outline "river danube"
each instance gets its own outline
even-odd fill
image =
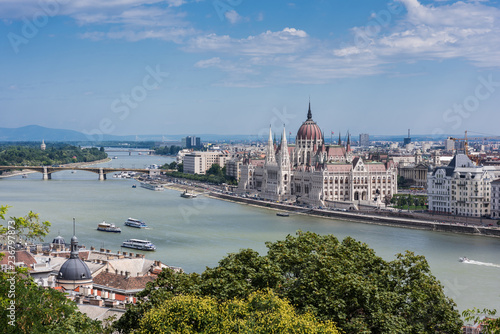
[[[145,253],[148,258],[159,260],[169,265],[181,267],[187,272],[202,272],[206,266],[212,267],[228,253],[244,248],[251,248],[263,254],[267,251],[264,242],[284,239],[289,234],[295,234],[296,230],[310,231],[321,234],[333,234],[340,240],[348,236],[368,244],[378,255],[387,260],[394,259],[395,254],[410,250],[427,258],[433,273],[445,287],[446,294],[455,300],[460,310],[475,307],[500,309],[500,239],[389,227],[296,215],[285,218],[276,216],[274,211],[202,197],[186,199],[180,197],[179,192],[167,189],[163,192],[156,192],[138,187],[133,189],[134,180],[113,178],[109,173],[107,181],[99,181],[97,174],[83,171],[65,171],[52,174],[52,180],[43,181],[41,173],[33,173],[24,178],[20,176],[0,179],[0,205],[11,205],[8,216],[23,216],[30,210],[40,214],[41,219],[50,221],[52,225],[50,234],[45,241],[49,242],[60,233],[68,243],[72,235],[72,217],[76,218],[76,234],[81,244],[118,251],[123,240],[130,238],[148,239],[158,247],[155,253]],[[100,165],[106,167],[142,168],[151,164],[163,164],[174,159],[155,156],[121,153],[108,153],[118,158]],[[122,234],[98,232],[95,227],[102,221],[118,224],[122,229]],[[127,217],[143,219],[150,229],[140,230],[122,226]],[[469,264],[459,263],[457,258],[465,256],[474,261]]]

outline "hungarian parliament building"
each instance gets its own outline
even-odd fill
[[[272,131],[270,127],[265,159],[245,159],[241,169],[241,178],[239,184],[239,192],[257,196],[264,199],[275,201],[297,202],[317,206],[339,207],[348,203],[355,205],[381,205],[386,197],[392,197],[397,191],[397,170],[392,161],[385,164],[378,162],[366,162],[360,157],[353,154],[349,136],[344,146],[339,138],[337,145],[327,145],[320,127],[313,121],[310,103],[306,121],[302,124],[297,133],[295,145],[288,145],[284,127],[280,145],[275,145],[271,135]]]

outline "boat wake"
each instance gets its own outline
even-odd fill
[[[478,265],[484,266],[495,267],[500,268],[500,266],[499,264],[489,263],[482,262],[473,260],[463,261],[462,263]]]

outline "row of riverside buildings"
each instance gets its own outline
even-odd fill
[[[377,205],[383,202],[385,197],[392,197],[397,191],[397,171],[392,162],[383,163],[379,162],[366,162],[360,157],[354,156],[350,146],[350,138],[348,137],[346,145],[342,145],[340,137],[337,145],[327,145],[320,127],[313,121],[310,103],[307,118],[298,130],[294,146],[287,143],[285,127],[279,145],[273,143],[271,128],[264,159],[252,159],[247,157],[243,162],[240,173],[239,192],[251,195],[257,195],[261,198],[273,201],[285,201],[296,202],[317,206],[335,206],[336,202],[350,202],[358,204]]]
[[[454,156],[441,157],[439,149],[432,152],[429,159],[424,159],[421,149],[415,150],[414,156],[387,156],[384,160],[367,154],[355,155],[352,150],[349,135],[346,143],[342,143],[340,135],[337,144],[326,144],[323,133],[312,117],[310,102],[306,119],[298,129],[294,144],[289,144],[284,126],[280,142],[273,139],[271,127],[267,144],[260,155],[245,153],[234,159],[228,151],[189,152],[184,158],[184,171],[193,174],[204,174],[215,162],[226,169],[226,174],[234,177],[239,180],[237,193],[272,201],[307,204],[314,206],[353,208],[364,206],[379,206],[398,192],[398,175],[412,181],[414,186],[428,193],[428,211],[463,216],[500,218],[500,165],[484,166],[475,164],[468,156],[464,150],[457,150]],[[411,158],[411,162],[406,162],[405,158]]]

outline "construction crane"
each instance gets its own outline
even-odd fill
[[[476,163],[476,165],[479,165],[480,160],[478,156],[474,156],[469,153],[469,148],[468,141],[471,140],[482,140],[484,144],[484,140],[500,139],[500,137],[499,136],[485,137],[468,137],[467,135],[468,131],[466,129],[464,138],[459,138],[449,137],[447,138],[456,142],[459,141],[464,141],[464,152],[469,158],[470,159]]]

